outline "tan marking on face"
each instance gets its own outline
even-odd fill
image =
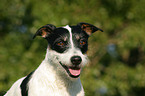
[[[75,35],[76,39],[79,40],[80,38],[80,36],[79,35]]]

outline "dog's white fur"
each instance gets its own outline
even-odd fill
[[[32,75],[30,80],[28,84],[28,90],[29,96],[84,96],[84,92],[80,79],[80,77],[76,78],[74,78],[70,77],[66,71],[59,63],[59,61],[60,61],[68,66],[71,65],[70,58],[75,55],[77,55],[81,57],[82,58],[82,62],[80,65],[81,67],[85,65],[87,62],[87,56],[81,53],[81,51],[77,49],[73,46],[72,37],[70,37],[71,45],[70,43],[70,48],[67,52],[63,53],[58,53],[55,51],[50,49],[48,45],[47,52],[45,58],[38,68],[35,71]],[[12,87],[10,89],[4,96],[21,96],[21,92],[20,85],[25,77],[23,77],[14,83]],[[68,29],[70,33],[70,36],[72,36],[71,29],[69,26],[65,26],[64,28]]]

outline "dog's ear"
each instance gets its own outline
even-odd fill
[[[34,36],[33,35],[33,40],[36,36],[40,36],[44,38],[47,38],[48,35],[51,34],[56,27],[55,26],[51,24],[46,24],[48,25],[45,25],[38,29]]]
[[[82,22],[77,25],[81,26],[81,29],[86,32],[89,36],[93,33],[99,30],[102,32],[104,31],[102,29],[98,28],[95,26],[94,25]]]

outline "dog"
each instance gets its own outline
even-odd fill
[[[82,70],[82,66],[83,67],[87,64],[88,60],[88,58],[86,54],[88,49],[88,39],[92,33],[93,33],[99,30],[103,32],[103,30],[91,24],[82,22],[74,26],[67,25],[63,27],[57,27],[51,24],[49,24],[45,25],[38,29],[33,38],[37,37],[35,36],[40,36],[44,38],[48,41],[48,45],[46,54],[45,58],[36,70],[32,72],[28,75],[16,81],[4,96],[84,96],[84,90],[80,80],[80,74]]]

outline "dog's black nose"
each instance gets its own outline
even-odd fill
[[[79,65],[81,63],[82,59],[80,56],[73,56],[71,59],[72,64],[77,65]]]

